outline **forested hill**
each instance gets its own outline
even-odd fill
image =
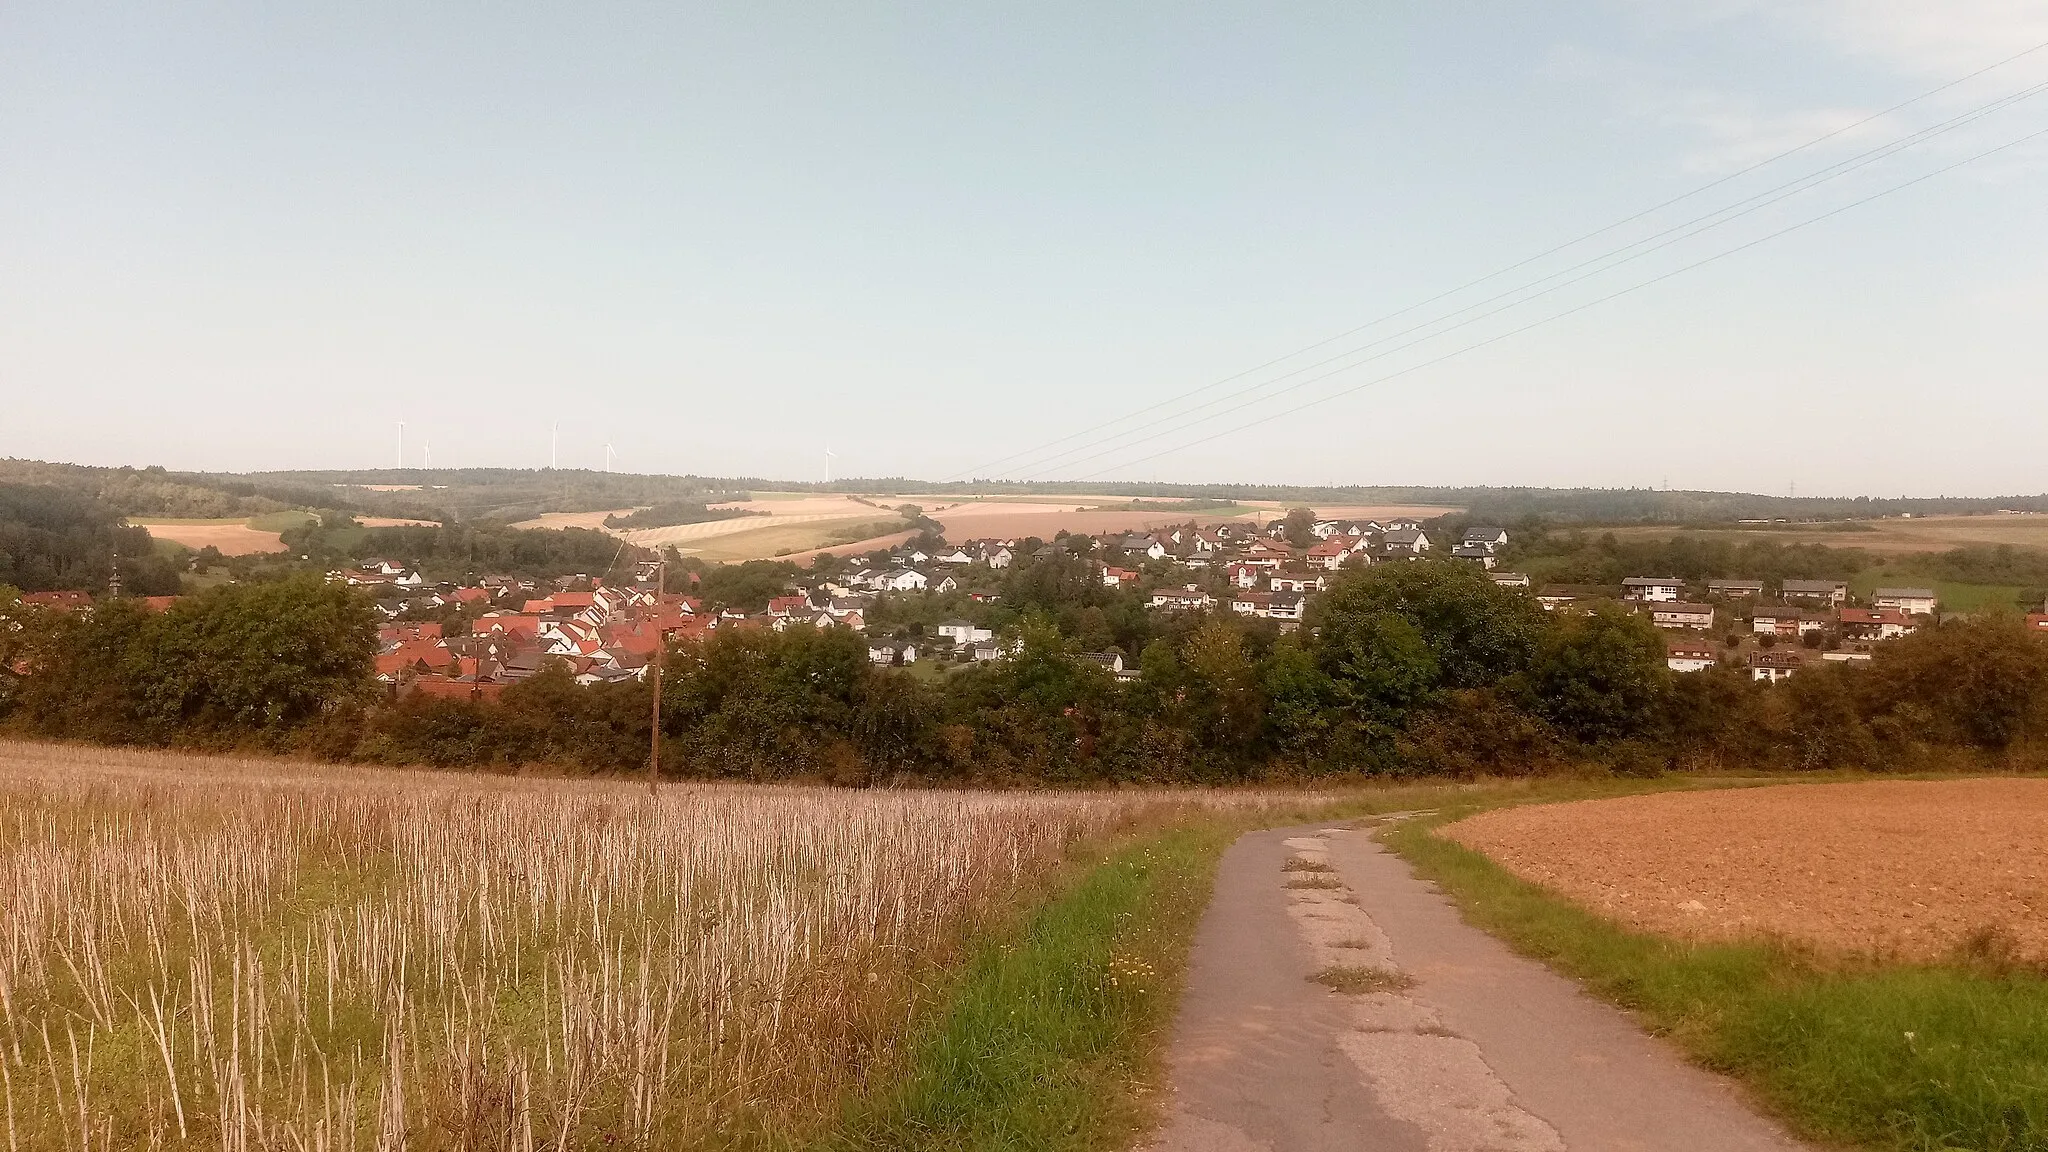
[[[29,592],[63,589],[102,591],[108,586],[118,556],[125,587],[139,595],[175,594],[180,584],[176,567],[153,553],[151,538],[144,529],[125,527],[118,512],[88,494],[49,486],[0,483],[0,584]]]
[[[1752,493],[1582,488],[1378,486],[1304,486],[1241,484],[973,481],[942,483],[899,477],[845,479],[828,483],[749,477],[626,474],[573,469],[388,469],[264,472],[243,474],[174,472],[159,468],[100,468],[32,461],[0,460],[0,482],[52,485],[86,493],[126,516],[241,516],[296,507],[437,520],[514,522],[548,512],[586,512],[675,503],[708,504],[758,491],[820,491],[938,497],[977,494],[1136,497],[1190,501],[1264,500],[1307,505],[1439,505],[1466,509],[1470,519],[1511,525],[1539,521],[1556,524],[1707,523],[1754,519],[1819,520],[2020,510],[2048,513],[2048,494],[1986,497],[1844,498],[1770,496]]]

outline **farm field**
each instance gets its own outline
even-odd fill
[[[131,518],[130,523],[147,529],[154,540],[165,540],[194,549],[213,546],[224,555],[232,556],[283,552],[286,548],[276,530],[267,531],[251,527],[247,519],[240,518],[211,520],[166,520]]]
[[[1813,784],[1648,795],[1492,810],[1448,826],[1441,834],[1493,859],[1517,876],[1547,888],[1626,926],[1691,940],[1783,939],[1838,955],[1936,961],[1988,940],[2031,962],[2048,961],[2048,779],[1964,779]]]
[[[1626,526],[1593,531],[1611,531],[1619,538],[1673,539],[1682,536],[1742,541],[1767,540],[1785,544],[1812,543],[1890,553],[1946,551],[1961,547],[2004,544],[2048,549],[2048,515],[2022,514],[1986,514],[1781,525],[1765,528],[1726,527]]]
[[[669,785],[655,798],[640,784],[416,773],[0,742],[0,1060],[8,1071],[9,1148],[358,1148],[463,1147],[725,1146],[829,1125],[849,1096],[887,1080],[941,966],[1065,862],[1072,845],[1209,811],[1304,801],[1293,793],[840,791],[797,787]]]
[[[767,514],[759,517],[633,531],[619,534],[638,546],[672,545],[687,554],[722,563],[774,558],[805,560],[821,552],[848,553],[884,548],[905,538],[893,533],[844,544],[828,544],[856,526],[887,520],[898,505],[915,504],[942,525],[949,539],[1053,537],[1061,531],[1092,534],[1145,530],[1195,519],[1206,523],[1232,519],[1261,520],[1284,515],[1286,505],[1275,502],[1252,502],[1196,512],[1146,508],[1126,497],[1090,496],[1052,498],[1007,496],[952,498],[894,494],[851,495],[762,492],[745,501],[720,504]],[[602,528],[605,517],[634,510],[623,508],[605,511],[545,514],[513,525],[526,528]],[[1344,506],[1318,510],[1327,516],[1346,518],[1441,515],[1457,509],[1432,506]]]

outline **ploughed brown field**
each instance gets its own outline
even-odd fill
[[[1719,940],[1775,936],[1833,952],[1923,960],[1945,959],[1974,940],[2008,946],[2021,958],[2048,961],[2048,779],[1961,779],[1798,785],[1662,794],[1495,810],[1449,825],[1445,836],[1484,853],[1513,872],[1630,926],[1688,939]]]

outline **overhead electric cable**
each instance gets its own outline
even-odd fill
[[[1296,391],[1330,374],[1323,373],[1255,399],[1197,417],[1204,410],[1264,391],[1287,380],[1355,356],[1377,346],[1444,324],[1454,317],[1518,295],[1506,303],[1356,361],[1339,370],[1346,370],[1411,348],[1574,285],[1758,211],[2048,91],[2048,82],[2042,82],[1934,125],[1688,221],[1416,325],[1389,334],[1267,380],[1218,397],[1168,418],[1175,422],[1163,428],[1125,430],[1041,458],[1027,467],[1070,468],[1207,422]],[[1587,268],[1593,269],[1542,288],[1536,286]],[[1066,459],[1096,448],[1093,454]]]
[[[1119,463],[1118,468],[1135,466],[1296,414],[1300,412],[1413,373],[1538,328],[1739,253],[2035,139],[2048,136],[2047,127],[2018,138],[1755,239],[1522,326],[1447,352],[1431,359],[1339,390],[1283,411],[1258,418],[1207,436]],[[1103,479],[1104,473],[1076,478],[1078,482]],[[1325,375],[1331,377],[1349,369],[1340,367]]]
[[[1430,297],[1239,372],[1093,426],[946,477],[946,481],[966,479],[982,472],[1124,423],[1258,373],[1325,346],[1446,299],[1636,221],[1811,148],[2048,48],[2048,41],[2043,41],[1908,99],[1844,125],[1619,220]]]

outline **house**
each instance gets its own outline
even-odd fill
[[[1352,542],[1340,536],[1319,541],[1308,549],[1306,556],[1307,563],[1311,566],[1331,570],[1338,570],[1353,551]]]
[[[1715,610],[1711,605],[1681,602],[1659,602],[1651,605],[1652,623],[1658,628],[1710,630],[1714,625]]]
[[[1118,541],[1116,546],[1122,551],[1129,553],[1139,553],[1155,560],[1163,559],[1167,554],[1167,549],[1161,541],[1154,536],[1133,534],[1124,537]]]
[[[869,647],[870,660],[872,664],[884,666],[905,665],[915,663],[917,656],[917,648],[912,641],[880,640],[872,642]]]
[[[1244,589],[1256,588],[1260,584],[1262,573],[1266,570],[1265,566],[1243,563],[1234,563],[1226,568],[1226,580],[1232,587]]]
[[[928,588],[929,580],[923,573],[910,568],[898,568],[881,573],[874,578],[874,585],[878,590],[902,592],[923,591]]]
[[[981,560],[991,569],[1000,570],[1008,568],[1013,560],[1013,552],[1006,546],[998,545],[992,548],[984,549]]]
[[[941,594],[956,591],[960,586],[958,580],[951,575],[942,575],[935,583],[930,584],[930,591]]]
[[[1629,577],[1622,581],[1625,599],[1646,602],[1676,602],[1684,595],[1685,583],[1681,577]]]
[[[1462,543],[1453,547],[1451,554],[1452,558],[1477,562],[1490,571],[1498,562],[1492,548],[1479,544],[1468,544]]]
[[[1667,668],[1674,672],[1698,672],[1714,667],[1718,663],[1716,651],[1711,643],[1695,640],[1672,639],[1667,646]]]
[[[1327,587],[1329,578],[1319,574],[1313,575],[1275,572],[1269,577],[1268,586],[1272,591],[1279,592],[1309,593],[1322,591]]]
[[[1751,678],[1756,681],[1776,682],[1791,677],[1801,668],[1804,659],[1797,650],[1774,649],[1757,651],[1749,659]]]
[[[1304,615],[1305,596],[1299,593],[1289,592],[1273,592],[1271,596],[1270,606],[1267,615],[1272,619],[1286,621],[1300,621]]]
[[[1741,598],[1757,598],[1761,596],[1764,588],[1763,582],[1758,580],[1714,579],[1707,582],[1708,596],[1730,599]]]
[[[1847,640],[1864,641],[1878,641],[1912,633],[1918,627],[1908,614],[1896,608],[1882,608],[1868,609],[1844,606],[1838,610],[1838,620],[1842,637]]]
[[[977,663],[986,662],[1001,658],[1005,654],[1002,646],[991,639],[976,642],[968,645],[964,652],[968,658]]]
[[[1531,587],[1531,578],[1525,573],[1494,571],[1488,576],[1496,586],[1504,587],[1527,588]]]
[[[1272,600],[1272,594],[1268,592],[1250,591],[1243,591],[1236,594],[1231,600],[1231,609],[1237,614],[1258,617],[1269,616]]]
[[[1199,610],[1211,608],[1214,602],[1212,597],[1197,586],[1188,586],[1182,589],[1163,588],[1154,591],[1149,604],[1154,608],[1181,610]]]
[[[48,591],[23,594],[19,602],[26,606],[68,612],[72,611],[89,610],[92,605],[91,597],[84,592],[72,591]]]
[[[1137,584],[1141,578],[1141,573],[1135,571],[1112,566],[1105,566],[1102,573],[1102,584],[1107,587],[1120,587]]]
[[[1388,556],[1418,557],[1430,551],[1431,542],[1425,533],[1417,526],[1391,527],[1381,536],[1381,547]],[[1413,525],[1414,521],[1397,521],[1398,524]]]
[[[1788,601],[1801,601],[1822,603],[1830,607],[1839,607],[1847,598],[1847,582],[1824,580],[1788,580],[1781,582],[1781,598]]]
[[[1508,541],[1508,535],[1504,530],[1490,526],[1469,526],[1462,537],[1461,546],[1477,546],[1484,547],[1491,551],[1504,547]]]
[[[956,547],[948,551],[944,552],[935,558],[938,563],[949,565],[960,565],[971,564],[975,562],[976,556],[970,553],[963,547]]]
[[[938,636],[950,640],[957,645],[964,645],[993,638],[993,633],[991,629],[980,627],[968,621],[960,619],[950,619],[937,624],[936,632]]]
[[[1867,651],[1857,651],[1841,650],[1822,653],[1821,660],[1829,662],[1857,664],[1868,664],[1872,659],[1872,655]]]
[[[1824,628],[1825,618],[1815,616],[1800,608],[1789,606],[1758,606],[1751,611],[1751,630],[1754,634],[1796,638],[1808,632],[1820,631]]]
[[[1076,654],[1076,659],[1101,666],[1113,674],[1124,672],[1124,661],[1122,655],[1117,652],[1083,652]]]
[[[800,595],[770,597],[767,606],[768,614],[775,617],[785,617],[800,613],[808,613],[811,606],[807,597]]]
[[[1873,606],[1880,609],[1894,609],[1909,615],[1933,615],[1937,606],[1937,595],[1933,589],[1908,587],[1875,588],[1872,597]]]

